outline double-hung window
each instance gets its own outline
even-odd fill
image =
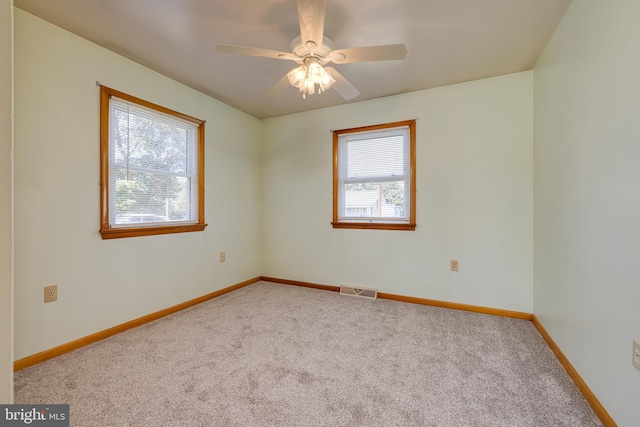
[[[333,228],[362,228],[408,230],[415,230],[415,120],[333,131]]]
[[[109,88],[101,86],[101,233],[103,239],[196,231],[204,230],[204,121],[196,119]]]

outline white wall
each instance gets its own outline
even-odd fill
[[[12,39],[13,27],[12,23],[13,7],[12,0],[0,0],[0,403],[12,403],[13,389],[12,332],[12,209],[12,78]]]
[[[640,339],[640,273],[637,268],[640,255],[640,58],[638,54],[640,3],[636,0],[605,2],[597,0],[574,1],[535,69],[535,192],[535,237],[534,310],[536,315],[589,386],[620,426],[640,425],[640,372],[632,368],[632,339]]]
[[[24,12],[16,8],[15,13],[15,305],[15,358],[20,358],[260,275],[260,121]],[[209,225],[203,232],[109,240],[102,240],[99,231],[99,93],[96,82],[201,119],[206,119],[205,220]],[[50,284],[59,285],[59,301],[44,305],[43,287]],[[227,251],[227,262],[219,263],[219,251]]]
[[[528,312],[532,312],[533,189],[532,176],[532,71],[264,120],[263,125],[262,191],[263,195],[263,275],[333,285],[352,284],[376,288],[384,292]],[[417,118],[417,228],[415,232],[341,229],[332,229],[332,130]],[[460,272],[449,272],[449,259],[460,259]]]

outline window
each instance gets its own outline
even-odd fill
[[[363,228],[397,230],[415,230],[415,120],[343,130],[333,131],[333,220],[332,224],[334,228]]]
[[[103,239],[186,232],[204,230],[204,126],[204,121],[196,119],[109,88],[101,85],[101,225],[100,230]]]

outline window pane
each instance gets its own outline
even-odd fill
[[[182,126],[178,123],[154,118],[125,104],[118,104],[113,111],[115,123],[113,131],[114,155],[114,163],[121,166],[126,166],[128,157],[128,166],[170,172],[187,173],[187,157],[189,146],[195,146],[195,132]]]
[[[344,217],[359,217],[400,218],[405,217],[405,190],[403,181],[388,181],[390,182],[345,184]]]
[[[152,222],[185,221],[190,220],[190,207],[188,201],[190,178],[148,173],[126,171],[125,169],[113,169],[112,176],[116,178],[115,186],[116,190],[115,197],[115,224],[119,225]]]
[[[347,174],[346,178],[361,178],[387,176],[402,176],[404,173],[404,147],[403,134],[398,135],[373,138],[369,139],[347,140]]]

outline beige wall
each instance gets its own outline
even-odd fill
[[[12,248],[13,244],[12,237],[12,117],[12,37],[13,27],[12,23],[13,7],[12,0],[0,0],[0,403],[11,403],[13,394],[12,339]]]
[[[632,366],[632,339],[640,340],[640,273],[637,267],[640,253],[640,58],[638,54],[640,3],[636,0],[605,2],[597,0],[574,1],[536,67],[534,74],[535,120],[535,237],[534,310],[544,326],[589,386],[620,426],[640,426],[640,372]]]
[[[15,212],[15,358],[20,358],[260,275],[260,121],[24,12],[15,9]],[[102,240],[99,231],[99,91],[95,81],[206,121],[205,220],[209,225],[204,232],[110,240]],[[43,286],[58,284],[59,301],[44,305]],[[226,251],[226,263],[219,263],[220,251]]]
[[[533,191],[532,176],[532,72],[499,77],[264,120],[262,169],[263,201],[263,275],[334,285],[355,285],[377,288],[384,292],[513,310],[532,312]],[[417,228],[415,232],[395,231],[332,229],[332,140],[330,130],[417,118]],[[460,260],[460,272],[449,272],[450,259]]]

